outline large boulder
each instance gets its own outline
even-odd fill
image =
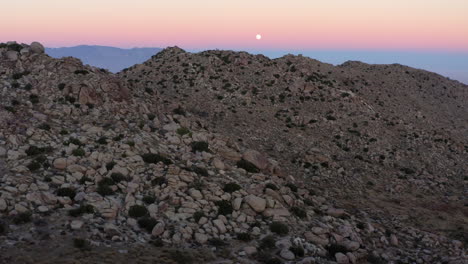
[[[253,164],[258,168],[262,170],[265,170],[270,164],[267,158],[259,152],[254,150],[247,150],[243,155],[243,159]]]
[[[32,53],[41,54],[45,52],[45,49],[43,45],[38,42],[32,42],[30,46],[30,50]]]
[[[266,210],[266,200],[260,197],[254,195],[250,195],[246,197],[245,196],[244,200],[255,212],[260,213]]]
[[[7,51],[5,54],[6,59],[12,61],[17,61],[18,59],[18,52],[14,51]]]

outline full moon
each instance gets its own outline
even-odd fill
[[[259,34],[257,34],[256,37],[257,40],[259,40],[263,37]]]

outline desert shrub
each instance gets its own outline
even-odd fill
[[[272,190],[278,190],[278,188],[275,184],[271,183],[267,183],[265,186],[265,188],[268,188]]]
[[[170,255],[173,261],[174,260],[176,263],[181,264],[189,264],[194,263],[194,259],[192,255],[188,252],[186,251],[174,250],[170,252]]]
[[[122,134],[120,134],[114,137],[113,138],[114,141],[119,141],[123,139],[124,137],[124,135]]]
[[[289,188],[292,192],[297,192],[298,190],[298,188],[295,184],[291,183],[287,183],[285,186]]]
[[[75,238],[74,237],[73,242],[74,247],[84,251],[88,251],[91,250],[91,245],[89,241],[85,239],[79,238]]]
[[[368,255],[367,258],[367,262],[371,264],[382,264],[386,263],[383,259],[377,256],[373,255]]]
[[[304,257],[305,252],[303,247],[299,246],[293,246],[288,249],[292,252],[293,252],[296,257]]]
[[[300,218],[306,218],[307,216],[307,215],[306,211],[302,208],[294,206],[294,207],[291,208],[291,210],[293,213],[295,215]]]
[[[249,233],[238,233],[237,235],[237,239],[243,241],[251,241],[252,239],[251,234]]]
[[[191,142],[192,153],[193,151],[194,153],[198,151],[199,152],[209,152],[209,144],[207,142],[201,141]]]
[[[43,147],[45,148],[34,146],[30,146],[25,152],[28,156],[32,156],[39,155],[45,153],[50,153],[53,149],[50,147]]]
[[[110,186],[115,184],[114,180],[111,178],[104,178],[98,182],[98,186],[97,191],[100,195],[105,196],[109,195],[113,195],[114,193],[113,189]]]
[[[151,163],[156,164],[160,162],[165,163],[163,164],[168,165],[172,164],[172,161],[166,157],[162,155],[158,154],[150,153],[146,153],[148,154],[144,154],[140,157],[142,157],[145,163]]]
[[[414,169],[410,168],[401,168],[400,171],[401,171],[408,175],[413,174],[417,173],[416,172]]]
[[[105,145],[109,142],[107,142],[107,137],[103,136],[101,137],[96,141],[98,144]]]
[[[221,215],[227,215],[232,214],[233,210],[233,208],[231,202],[226,200],[215,201],[215,205],[218,206],[218,214]]]
[[[193,217],[195,221],[196,222],[198,223],[201,218],[204,217],[205,217],[205,213],[202,211],[198,211],[194,213]]]
[[[156,116],[153,114],[148,114],[147,116],[150,121],[154,120]]]
[[[116,164],[116,162],[112,161],[107,163],[106,164],[106,169],[109,171],[113,169]]]
[[[131,206],[128,213],[130,217],[137,218],[145,216],[148,214],[148,211],[145,206],[139,205],[135,205]]]
[[[85,214],[90,214],[94,213],[94,207],[91,205],[83,204],[78,208],[72,209],[68,211],[68,214],[73,217],[77,217],[82,215]]]
[[[127,178],[121,173],[112,173],[110,177],[111,177],[112,180],[116,183],[118,183],[122,181],[127,180]]]
[[[61,134],[59,135],[66,135],[70,133],[65,129],[62,129],[59,133]]]
[[[279,235],[285,235],[289,233],[289,229],[287,225],[281,222],[272,222],[270,225],[270,231]]]
[[[76,138],[71,137],[67,140],[69,141],[65,141],[64,144],[65,145],[73,144],[78,146],[82,146],[83,144],[80,140]]]
[[[72,155],[79,157],[81,157],[85,156],[85,152],[84,149],[80,148],[76,148],[78,149],[74,149],[72,152]]]
[[[160,238],[156,238],[149,241],[149,243],[155,247],[163,247],[164,245],[164,243],[162,239]]]
[[[230,183],[225,184],[224,189],[223,187],[224,192],[232,193],[241,189],[241,186],[239,184],[232,182]]]
[[[40,125],[39,124],[38,128],[44,130],[49,131],[51,128],[49,124],[45,123],[44,123]]]
[[[23,46],[19,44],[15,43],[7,45],[7,49],[11,51],[13,51],[20,52],[23,48]]]
[[[4,234],[6,232],[6,228],[3,222],[0,222],[0,235]]]
[[[64,197],[68,197],[73,200],[76,195],[76,191],[75,190],[71,188],[66,188],[67,187],[63,188],[59,188],[57,191],[57,196]]]
[[[160,186],[164,184],[167,184],[168,182],[166,178],[162,176],[158,177],[157,177],[151,181],[152,186],[160,185],[158,186]]]
[[[219,238],[212,238],[208,240],[208,244],[216,247],[222,247],[227,245],[227,243],[221,239]]]
[[[265,249],[272,249],[276,247],[275,244],[276,243],[275,238],[271,235],[269,235],[260,240],[260,249],[264,250]]]
[[[326,118],[328,120],[333,121],[337,120],[335,119],[337,118],[331,115],[327,115]]]
[[[66,86],[66,84],[64,83],[60,83],[59,85],[58,83],[58,88],[59,90],[63,90]]]
[[[30,222],[32,220],[32,216],[30,212],[22,212],[24,213],[20,213],[15,216],[14,217],[12,220],[14,224],[18,225],[19,224],[24,224]]]
[[[347,247],[345,247],[341,245],[336,244],[332,244],[328,246],[327,245],[326,249],[328,253],[329,256],[333,258],[334,257],[336,253],[341,253],[346,254],[348,252],[346,248]]]
[[[267,252],[259,252],[255,255],[255,259],[259,262],[265,264],[281,264],[283,263],[280,259],[275,256],[274,256]]]
[[[41,168],[41,164],[38,162],[34,160],[35,161],[30,162],[27,166],[28,169],[32,172],[39,170]]]
[[[202,190],[203,190],[205,186],[205,182],[201,179],[195,179],[189,186],[189,188],[193,188],[201,191]]]
[[[202,176],[206,176],[205,177],[209,175],[207,170],[204,168],[196,166],[193,166],[190,170],[194,172],[198,175]]]
[[[153,195],[145,195],[142,199],[143,202],[147,204],[152,204],[156,201],[156,197]]]
[[[145,230],[150,233],[151,233],[154,227],[155,225],[156,227],[157,222],[156,220],[150,217],[143,217],[138,220],[138,223],[139,227]]]
[[[185,116],[186,113],[184,109],[180,106],[179,106],[173,110],[173,113],[179,115]]]
[[[247,171],[247,172],[254,173],[258,173],[260,170],[252,163],[243,159],[242,159],[236,163],[237,167],[241,168]]]
[[[85,70],[77,70],[73,73],[78,74],[84,75],[89,74],[89,71]]]
[[[29,97],[30,102],[33,104],[35,104],[39,103],[39,97],[37,95],[33,94],[32,93]]]
[[[187,134],[190,134],[190,130],[188,128],[184,127],[181,127],[177,129],[176,133],[181,136],[183,136]]]

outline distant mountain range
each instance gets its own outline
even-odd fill
[[[160,48],[138,48],[126,49],[104,46],[98,46],[80,45],[80,46],[60,48],[46,48],[46,53],[50,56],[56,58],[66,57],[70,56],[78,58],[83,61],[84,64],[88,64],[97,67],[103,68],[115,73],[134,65],[144,62],[161,50]]]

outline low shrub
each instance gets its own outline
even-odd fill
[[[291,208],[292,213],[295,215],[300,218],[306,218],[307,216],[307,212],[302,208],[294,206],[294,207]]]
[[[109,142],[107,142],[107,137],[103,136],[101,137],[96,141],[98,144],[105,145]]]
[[[328,253],[328,254],[331,258],[335,258],[334,257],[336,253],[341,253],[346,254],[348,252],[346,248],[347,247],[345,247],[341,245],[336,244],[332,244],[328,246],[327,245],[326,249]]]
[[[71,188],[66,188],[67,187],[63,188],[59,188],[57,191],[57,196],[64,197],[68,197],[73,200],[76,195],[76,191],[75,190]]]
[[[260,170],[252,163],[243,159],[242,159],[236,163],[237,167],[241,168],[247,171],[247,172],[254,173],[258,173]]]
[[[206,216],[204,212],[202,211],[198,211],[194,213],[193,217],[195,221],[196,222],[198,223],[201,218]]]
[[[272,190],[278,190],[278,188],[275,184],[271,183],[267,183],[265,186],[265,188],[268,188]]]
[[[168,182],[166,178],[162,176],[158,177],[157,177],[151,181],[152,186],[160,185],[158,186],[160,186],[164,184],[167,184]]]
[[[270,231],[279,235],[285,235],[289,233],[289,229],[287,225],[281,222],[274,222],[270,224]]]
[[[143,202],[147,204],[154,204],[152,203],[156,202],[156,197],[153,195],[145,195],[142,199]]]
[[[39,170],[41,168],[41,164],[40,163],[36,161],[31,161],[33,162],[30,162],[27,166],[28,169],[32,172]]]
[[[270,235],[269,235],[260,240],[260,249],[264,250],[267,249],[272,249],[276,247],[275,243],[276,243],[274,236]]]
[[[243,241],[251,241],[252,239],[252,237],[250,233],[238,233],[237,235],[237,239]]]
[[[209,152],[209,144],[207,142],[203,141],[196,141],[191,143],[192,152],[194,152],[194,153],[198,151],[199,152]]]
[[[93,214],[94,212],[94,207],[91,205],[83,204],[78,208],[72,209],[69,211],[68,212],[69,215],[73,217],[77,217],[82,215],[85,214]]]
[[[138,220],[138,223],[139,227],[145,230],[149,233],[151,233],[154,227],[155,225],[156,227],[157,222],[156,220],[150,217],[143,217]]]
[[[295,256],[299,258],[304,257],[305,253],[304,248],[300,246],[293,246],[289,248],[290,251],[294,253]]]
[[[112,161],[110,163],[109,161],[106,165],[106,167],[107,171],[111,171],[113,169],[116,164],[116,162]]]
[[[73,242],[74,247],[84,251],[88,251],[91,250],[91,245],[89,241],[85,239],[79,238],[75,238],[74,237]]]
[[[292,192],[297,192],[298,190],[298,188],[295,184],[291,183],[287,183],[285,186],[289,188]]]
[[[177,134],[181,136],[183,136],[187,134],[190,134],[190,130],[189,129],[185,127],[180,127],[182,128],[178,128],[176,131]]]
[[[20,213],[15,216],[14,216],[13,220],[12,220],[14,224],[18,225],[19,224],[24,224],[32,221],[32,216],[30,212],[22,212],[24,213]]]
[[[80,148],[76,148],[78,149],[74,149],[72,152],[72,155],[79,157],[81,157],[85,156],[85,152],[84,149]]]
[[[145,216],[148,214],[148,211],[145,206],[139,205],[134,205],[130,207],[128,214],[130,217],[137,218]]]
[[[233,210],[233,208],[231,202],[226,200],[219,200],[221,201],[216,201],[215,204],[218,208],[218,214],[221,215],[227,215],[232,214]]]
[[[119,183],[119,182],[127,180],[127,178],[121,173],[112,173],[110,177],[111,177],[111,178],[115,183]]]
[[[232,193],[241,189],[241,186],[239,184],[232,182],[230,183],[225,184],[224,189],[223,187],[224,192]]]
[[[166,157],[162,155],[153,153],[146,153],[148,154],[144,154],[140,157],[142,157],[144,162],[147,163],[151,163],[156,164],[160,162],[165,163],[163,164],[168,165],[172,164],[172,161]]]
[[[181,264],[189,264],[194,263],[194,259],[192,255],[188,252],[186,251],[174,250],[170,252],[170,255],[173,261],[174,260],[176,263]]]

